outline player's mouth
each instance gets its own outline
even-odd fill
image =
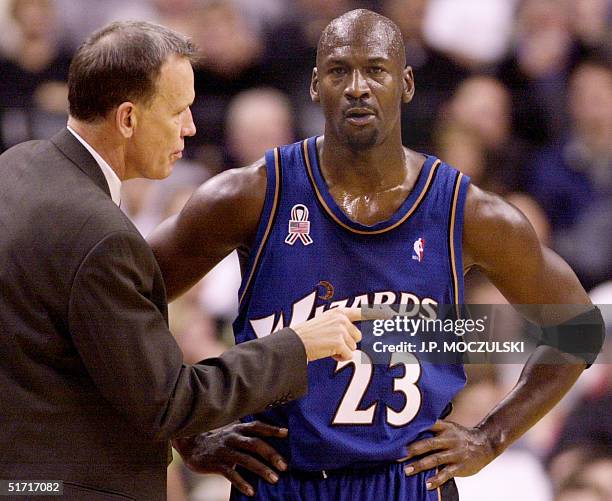
[[[349,108],[344,114],[346,120],[351,124],[357,126],[363,126],[368,124],[374,121],[375,117],[375,112],[368,108]]]
[[[178,151],[173,152],[171,156],[174,162],[182,158],[182,151],[184,150],[176,150]]]

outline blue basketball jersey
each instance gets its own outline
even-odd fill
[[[265,202],[255,242],[248,260],[239,294],[240,306],[234,329],[237,344],[268,335],[284,327],[298,324],[333,307],[378,304],[454,304],[463,302],[463,279],[461,249],[463,211],[469,179],[434,157],[427,156],[413,189],[396,213],[386,221],[368,227],[352,221],[338,206],[328,191],[320,170],[315,137],[266,152],[267,186]],[[424,437],[466,380],[462,365],[439,365],[423,362],[406,364],[391,357],[388,364],[361,363],[365,355],[358,351],[353,362],[339,362],[326,358],[308,365],[309,390],[307,396],[254,417],[289,429],[289,438],[272,443],[289,461],[292,468],[302,470],[324,470],[392,461],[405,456],[407,444]]]

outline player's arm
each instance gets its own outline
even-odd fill
[[[179,214],[163,222],[148,238],[162,272],[169,300],[173,300],[195,284],[222,259],[233,250],[242,247],[249,250],[256,233],[264,203],[266,188],[266,172],[264,159],[250,166],[225,172],[204,183],[193,195]],[[267,464],[283,470],[285,464],[282,457],[262,439],[271,436],[284,438],[287,431],[259,423],[233,425],[210,433],[173,441],[173,445],[181,454],[186,464],[194,471],[222,473],[239,489],[246,494],[254,490],[233,468],[237,464],[270,481],[276,481],[276,474]],[[315,360],[327,349],[326,355],[349,360],[362,336],[352,322],[360,319],[360,310],[334,309],[293,328],[303,343],[309,360]]]
[[[263,159],[250,166],[225,172],[203,184],[189,200],[179,215],[165,220],[149,237],[149,242],[161,269],[169,300],[174,299],[194,285],[224,257],[233,250],[242,247],[249,249],[256,233],[265,198],[266,184],[265,163]],[[338,360],[350,360],[357,344],[361,339],[361,333],[352,323],[361,320],[361,310],[357,308],[337,308],[291,328],[301,340],[309,361],[331,356]]]
[[[197,189],[179,214],[166,220],[149,235],[148,239],[161,269],[170,302],[193,286],[220,261],[232,251],[240,247],[249,248],[255,236],[264,203],[266,188],[266,175],[265,160],[262,159],[250,166],[226,171],[212,178]]]
[[[479,268],[503,294],[511,304],[526,306],[519,309],[528,319],[542,326],[561,324],[577,314],[576,308],[584,312],[592,308],[589,298],[570,267],[555,253],[541,245],[532,227],[520,211],[496,196],[470,186],[465,208],[463,243],[465,266]],[[407,467],[407,473],[412,474],[438,466],[445,465],[430,481],[432,490],[453,477],[474,474],[495,458],[553,408],[574,383],[586,366],[585,361],[549,346],[539,346],[528,360],[516,386],[475,428],[466,428],[450,422],[437,422],[431,430],[437,433],[435,437],[409,445],[409,458],[425,453],[427,456]],[[551,305],[576,305],[572,311]]]

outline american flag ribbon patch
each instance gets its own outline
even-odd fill
[[[309,212],[307,207],[302,204],[295,204],[291,211],[291,218],[288,225],[288,234],[284,242],[290,245],[294,245],[298,238],[305,246],[313,243],[313,241],[309,234],[310,232],[310,223],[308,219]]]

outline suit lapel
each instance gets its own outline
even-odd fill
[[[96,161],[87,150],[68,129],[63,129],[51,138],[51,142],[67,157],[83,171],[87,175],[102,189],[106,192],[109,197],[111,196],[110,190],[101,168]]]

